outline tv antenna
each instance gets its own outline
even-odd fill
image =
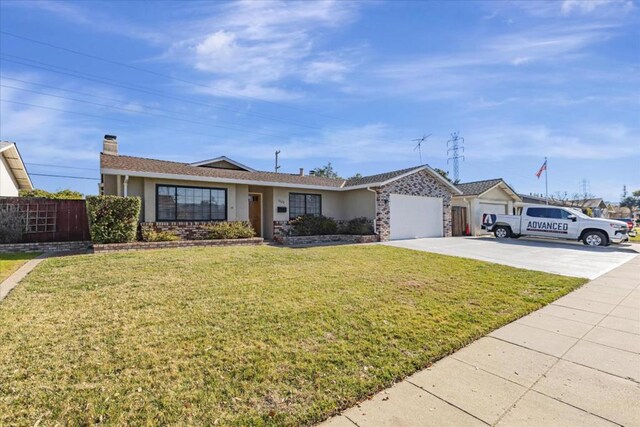
[[[454,181],[455,183],[459,182],[459,161],[461,158],[464,162],[464,155],[460,155],[460,152],[464,153],[464,138],[459,136],[459,132],[454,132],[451,135],[451,139],[447,143],[447,155],[449,156],[447,160],[447,165],[451,161],[453,161],[454,177]]]
[[[276,150],[275,153],[275,171],[277,174],[281,166],[279,164],[279,155],[281,152],[280,150]]]
[[[418,150],[419,152],[420,163],[422,166],[422,158],[421,151],[422,143],[424,143],[431,135],[432,134],[426,135],[423,134],[423,137],[421,138],[411,140],[414,142],[417,142],[417,144],[414,148],[414,151]]]

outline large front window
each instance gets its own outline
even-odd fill
[[[289,206],[290,220],[301,216],[306,215],[321,216],[321,196],[316,194],[312,194],[290,193],[289,198]]]
[[[157,210],[156,221],[207,221],[226,220],[226,202],[227,194],[225,189],[211,188],[186,187],[180,186],[158,185],[156,196]]]

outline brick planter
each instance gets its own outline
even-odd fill
[[[48,242],[26,243],[20,243],[0,244],[0,253],[21,252],[41,252],[45,253],[60,252],[77,252],[86,251],[90,246],[92,242],[84,241],[76,241],[74,242]]]
[[[276,241],[284,245],[303,245],[312,244],[335,243],[373,243],[378,241],[378,235],[319,235],[317,236],[286,236],[278,237]]]
[[[186,240],[159,242],[137,242],[110,244],[94,244],[93,249],[94,253],[126,251],[137,250],[170,248],[193,247],[216,246],[244,246],[259,245],[263,244],[263,238],[247,238],[245,239],[227,239],[205,240]]]

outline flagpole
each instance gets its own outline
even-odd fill
[[[545,197],[547,206],[549,204],[548,195],[548,176],[547,178],[548,170],[547,157],[545,157]]]

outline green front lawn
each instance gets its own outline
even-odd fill
[[[585,280],[535,272],[470,260],[376,245],[297,249],[265,247],[199,248],[81,256],[45,260],[0,306],[0,425],[68,425],[107,423],[119,425],[193,424],[200,425],[297,425],[318,422],[405,377],[496,328],[550,302],[581,285]]]
[[[0,253],[0,283],[8,277],[21,266],[28,261],[38,256],[38,253]]]

